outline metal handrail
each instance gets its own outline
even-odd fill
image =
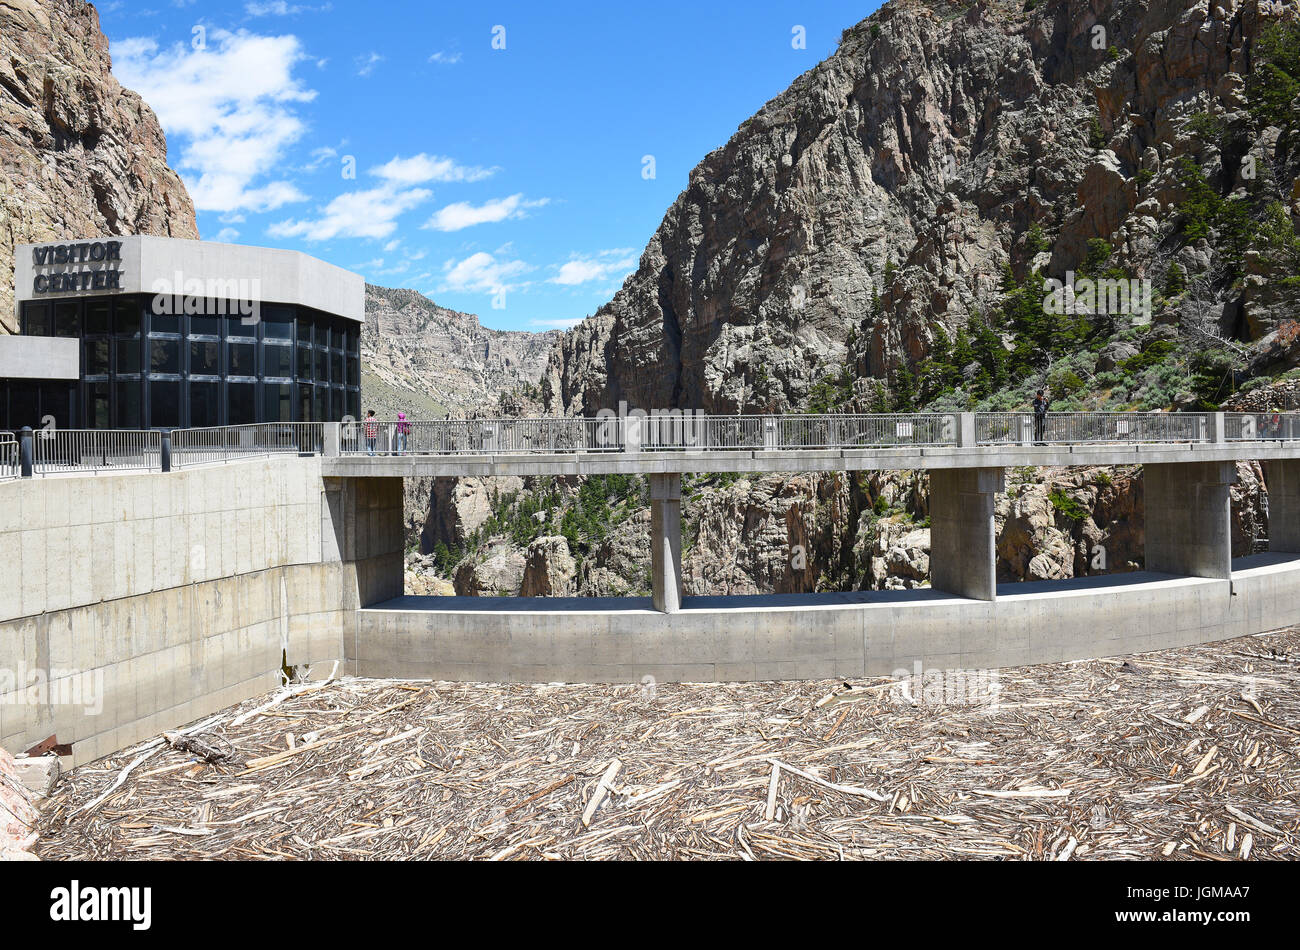
[[[617,421],[574,417],[550,418],[422,421],[366,420],[341,424],[341,451],[344,455],[447,454],[509,454],[619,451],[625,448]]]
[[[547,453],[629,451],[662,452],[699,451],[788,451],[959,445],[960,414],[944,413],[716,416],[682,411],[660,411],[642,415],[603,418],[495,419],[406,422],[404,433],[396,420],[377,419],[344,425],[341,452],[346,455],[431,455]],[[1040,427],[1033,412],[975,413],[976,444],[1065,444],[1214,442],[1212,413],[1071,412],[1046,414]],[[1300,413],[1295,429],[1300,436]]]
[[[32,433],[33,467],[35,473],[44,474],[90,470],[147,470],[160,468],[161,452],[161,433],[156,430],[102,430],[40,429]]]
[[[20,450],[18,438],[12,432],[0,432],[0,481],[18,477],[21,473],[19,452]]]
[[[1277,412],[1237,413],[1224,413],[1224,437],[1226,441],[1289,441],[1300,440],[1300,412]]]
[[[171,465],[177,468],[274,455],[319,454],[323,451],[323,423],[276,422],[174,430],[171,434]]]
[[[1041,421],[1031,412],[976,413],[976,440],[978,444],[1065,444],[1213,442],[1210,413],[1102,412],[1048,413]]]
[[[707,451],[957,445],[958,416],[948,413],[761,416],[713,416],[680,411],[662,411],[642,416],[584,418],[580,417],[424,421],[370,420],[343,424],[341,450],[344,455],[507,454],[628,451]]]
[[[550,454],[628,452],[669,453],[688,451],[799,451],[971,445],[962,436],[963,413],[749,415],[721,416],[678,410],[624,416],[422,421],[370,420],[344,422],[327,431],[325,423],[281,422],[171,430],[169,463],[179,468],[273,455],[318,455],[336,451],[343,455],[391,455]],[[1300,440],[1300,413],[1221,413],[1222,429],[1215,413],[1103,412],[1049,413],[1041,419],[1030,412],[974,413],[974,444],[985,446],[1042,444],[1185,443]],[[162,470],[164,434],[158,430],[49,430],[32,432],[34,474],[88,470]],[[0,430],[0,480],[22,474],[22,435]]]

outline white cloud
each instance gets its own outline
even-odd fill
[[[462,54],[458,52],[450,53],[443,51],[437,51],[429,57],[429,62],[445,65],[453,65],[460,62],[462,58]]]
[[[443,283],[440,289],[444,291],[493,293],[518,287],[510,281],[531,269],[521,260],[499,260],[487,252],[478,252],[460,261],[449,260],[443,266]]]
[[[240,233],[238,230],[232,227],[226,227],[219,231],[215,236],[214,240],[219,243],[233,243],[238,237]]]
[[[421,153],[407,158],[395,157],[388,162],[371,170],[372,174],[399,185],[409,185],[430,182],[477,182],[494,174],[498,169],[459,165],[451,158]]]
[[[601,250],[594,255],[575,255],[567,262],[561,265],[556,276],[549,278],[548,282],[565,286],[576,286],[594,281],[605,281],[610,279],[623,277],[635,268],[636,260],[632,249],[624,248]]]
[[[388,183],[376,188],[345,193],[336,197],[321,209],[321,216],[313,220],[286,220],[272,225],[267,229],[270,235],[276,237],[300,237],[310,241],[330,240],[336,237],[388,238],[396,228],[396,218],[432,196],[432,192],[426,189],[398,189]]]
[[[370,53],[361,55],[355,58],[354,62],[356,66],[356,74],[361,77],[368,77],[373,71],[376,65],[385,60],[385,57],[372,50]]]
[[[421,154],[405,158],[398,156],[386,163],[371,169],[369,173],[382,181],[377,187],[339,195],[322,208],[319,218],[281,221],[271,226],[267,233],[279,237],[301,237],[312,241],[327,240],[337,237],[388,238],[395,229],[397,217],[432,197],[432,190],[412,186],[434,181],[473,181],[491,174],[493,170],[458,165],[452,159]],[[331,149],[319,149],[313,155],[330,153]],[[407,256],[412,260],[419,260],[425,253]],[[397,245],[391,241],[389,251]]]
[[[290,180],[273,177],[283,167],[286,148],[302,136],[305,126],[294,109],[317,95],[292,75],[295,65],[305,57],[298,38],[209,30],[208,47],[197,51],[182,42],[163,50],[153,39],[133,38],[112,45],[114,73],[123,84],[141,94],[157,114],[179,156],[176,163],[199,210],[230,212],[241,210],[264,211],[306,198]]]
[[[528,209],[544,206],[550,200],[545,198],[527,202],[521,193],[507,197],[490,200],[481,205],[476,206],[466,202],[455,203],[438,210],[422,227],[446,232],[457,231],[477,224],[498,222],[509,219],[525,217]]]

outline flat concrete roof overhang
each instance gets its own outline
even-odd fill
[[[158,294],[199,296],[199,291],[175,284],[204,287],[203,296],[305,306],[363,323],[366,285],[362,276],[297,251],[237,245],[178,238],[138,235],[134,236],[106,236],[18,245],[15,250],[15,315],[20,303],[36,300],[54,300],[109,294]],[[36,293],[34,283],[37,276],[87,272],[118,271],[113,290],[79,290]],[[118,243],[113,259],[79,261],[75,263],[37,263],[38,249],[100,244]]]
[[[80,341],[75,338],[45,337],[32,337],[14,335],[0,337],[0,379],[78,380],[80,376]]]
[[[1136,443],[1031,446],[1001,445],[891,449],[792,450],[685,452],[656,451],[591,453],[373,456],[353,455],[322,459],[323,474],[330,476],[437,476],[460,477],[738,472],[749,473],[837,471],[887,471],[929,469],[1092,466],[1254,460],[1300,459],[1300,442]]]

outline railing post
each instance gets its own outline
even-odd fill
[[[763,420],[764,431],[763,432],[763,444],[764,450],[774,450],[779,448],[778,427],[778,419],[768,417]]]
[[[169,473],[172,469],[172,430],[168,429],[163,429],[160,434],[160,468],[163,473]]]
[[[20,437],[20,472],[22,478],[32,478],[34,468],[33,447],[33,431],[30,426],[21,428]]]
[[[1226,442],[1226,435],[1225,412],[1215,412],[1211,414],[1210,421],[1212,431],[1210,441],[1217,444]]]
[[[339,457],[341,453],[342,433],[342,422],[325,422],[323,426],[323,433],[322,454],[326,457]]]
[[[631,453],[640,452],[642,442],[642,421],[640,415],[625,415],[619,420],[623,430],[623,451]]]
[[[956,442],[959,447],[975,446],[978,441],[977,435],[976,416],[975,412],[962,412],[957,414],[956,435]]]

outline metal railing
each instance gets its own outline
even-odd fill
[[[1300,439],[1300,412],[1266,412],[1264,413],[1224,413],[1224,437],[1226,441],[1291,441]]]
[[[960,415],[955,413],[828,415],[715,416],[683,412],[659,412],[642,417],[458,420],[407,423],[404,434],[399,423],[387,419],[343,425],[342,453],[346,455],[385,455],[502,454],[631,451],[639,452],[792,450],[945,446],[959,446]],[[1106,412],[1049,413],[1040,423],[1032,412],[975,413],[975,444],[1205,443],[1215,441],[1212,413]],[[1227,439],[1300,439],[1300,413],[1280,414],[1225,414]]]
[[[323,423],[279,422],[176,430],[171,432],[171,465],[178,468],[275,455],[316,455],[324,452]]]
[[[18,477],[21,473],[19,453],[20,447],[18,438],[11,432],[0,432],[0,481]]]
[[[957,445],[958,420],[954,414],[932,414],[793,416],[713,416],[684,412],[664,412],[641,417],[456,420],[400,423],[389,419],[343,424],[341,451],[346,455],[509,454],[632,451],[720,451],[946,445]]]
[[[161,432],[154,430],[95,430],[41,429],[32,433],[33,467],[38,475],[63,472],[112,470],[119,471],[160,469],[161,463]]]
[[[1040,420],[1031,412],[720,416],[678,411],[625,417],[452,420],[426,422],[381,420],[340,423],[270,423],[174,430],[41,430],[19,433],[0,431],[0,481],[23,475],[26,457],[23,440],[31,438],[32,474],[110,470],[167,470],[275,455],[470,455],[644,452],[648,453],[830,450],[973,445],[979,446],[1274,441],[1300,441],[1300,413],[1177,413],[1091,412],[1050,413]]]
[[[699,450],[703,451],[832,449],[869,447],[955,445],[958,437],[958,418],[952,414],[873,414],[843,415],[711,416],[683,413],[678,415],[657,415],[640,420],[635,427],[629,419],[627,441],[634,442],[639,435],[641,449],[653,451]]]
[[[976,442],[981,445],[1006,444],[1178,443],[1214,441],[1210,413],[1092,412],[1049,413],[1041,421],[1031,413],[976,413]]]
[[[451,420],[430,422],[364,421],[341,425],[341,451],[344,455],[553,453],[619,451],[624,447],[617,419],[608,420],[568,417],[563,418],[471,420]]]

